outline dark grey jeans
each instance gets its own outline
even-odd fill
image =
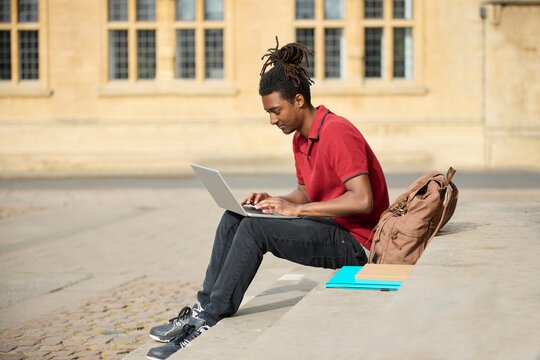
[[[238,309],[245,293],[255,275],[266,252],[270,252],[278,257],[305,265],[335,269],[347,265],[359,266],[367,263],[367,257],[363,248],[353,236],[330,218],[273,219],[269,218],[249,218],[227,211],[223,215],[216,233],[213,248],[202,289],[198,294],[198,300],[204,309],[200,316],[206,320],[208,325],[212,326],[220,320],[235,313]]]

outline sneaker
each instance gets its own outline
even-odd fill
[[[199,317],[199,314],[204,310],[200,303],[198,302],[194,304],[192,308],[194,318],[195,317]]]
[[[179,350],[187,346],[192,341],[204,332],[208,331],[211,327],[206,325],[204,320],[192,317],[189,322],[183,326],[180,334],[168,343],[164,345],[150,349],[146,357],[151,360],[162,360],[167,358]]]
[[[153,339],[162,342],[168,342],[172,339],[176,337],[181,333],[183,328],[189,321],[191,317],[198,317],[198,316],[202,310],[202,308],[198,302],[191,308],[187,306],[182,309],[179,313],[177,317],[170,319],[168,324],[161,325],[153,327],[150,331],[149,336]]]

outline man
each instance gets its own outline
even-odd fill
[[[271,252],[276,256],[305,265],[335,269],[347,265],[364,265],[367,261],[370,247],[369,236],[381,213],[389,206],[386,182],[380,164],[360,132],[345,118],[335,115],[322,105],[316,108],[311,105],[310,86],[312,82],[301,61],[311,52],[300,44],[293,43],[271,49],[262,57],[267,59],[262,69],[259,91],[265,111],[270,114],[270,123],[280,128],[284,134],[293,134],[293,147],[298,185],[289,195],[271,196],[266,193],[251,193],[242,203],[252,205],[266,213],[276,213],[299,217],[295,219],[247,218],[228,211],[224,214],[216,232],[213,248],[202,289],[198,294],[198,303],[192,308],[186,307],[167,324],[151,328],[150,337],[168,344],[150,350],[147,357],[151,359],[164,359],[185,346],[223,318],[235,313],[266,252]]]

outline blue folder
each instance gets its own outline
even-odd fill
[[[359,280],[355,279],[356,274],[362,269],[362,266],[343,266],[326,284],[326,288],[360,289],[383,290],[398,290],[403,282],[401,281],[370,280]]]

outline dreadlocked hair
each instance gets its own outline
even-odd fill
[[[259,93],[261,96],[270,94],[274,92],[279,92],[283,98],[293,104],[296,94],[301,94],[308,105],[311,105],[310,85],[314,84],[302,62],[305,58],[307,68],[309,65],[308,55],[314,55],[308,48],[301,44],[295,43],[290,43],[279,48],[279,42],[276,35],[276,47],[268,49],[266,54],[262,56],[262,60],[266,59],[260,74],[261,76],[259,87]],[[273,66],[270,70],[266,71],[269,66]]]

